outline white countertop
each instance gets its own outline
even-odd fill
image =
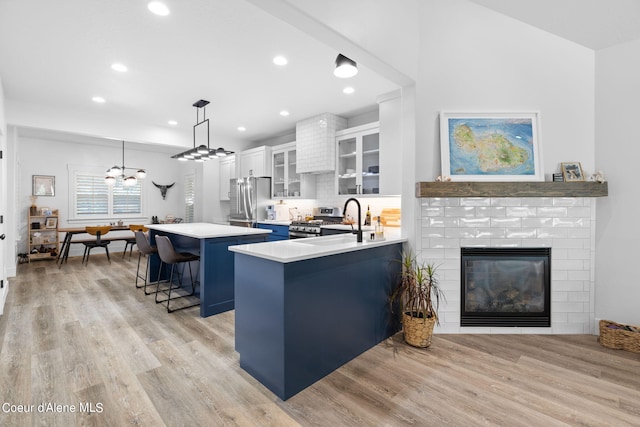
[[[242,227],[208,223],[180,223],[178,224],[155,224],[147,225],[146,227],[153,230],[170,233],[177,234],[200,239],[250,235],[266,234],[271,233],[271,230],[265,229]]]
[[[234,252],[267,259],[278,262],[286,263],[305,260],[319,257],[362,250],[390,244],[406,242],[407,238],[391,237],[384,240],[370,241],[365,239],[361,244],[356,241],[356,236],[352,234],[340,234],[328,236],[269,242],[230,246],[228,249]]]

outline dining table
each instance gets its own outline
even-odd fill
[[[61,246],[60,250],[56,259],[56,263],[60,262],[59,263],[59,269],[62,265],[62,264],[67,262],[69,253],[69,249],[72,243],[77,243],[72,241],[74,235],[82,234],[86,233],[86,229],[85,225],[80,227],[76,227],[60,228],[58,230],[59,233],[65,233]],[[111,227],[110,231],[130,231],[129,225],[116,225]],[[80,244],[80,241],[76,242]]]

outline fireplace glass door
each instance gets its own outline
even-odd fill
[[[550,327],[550,248],[462,248],[461,257],[461,326],[523,326]]]

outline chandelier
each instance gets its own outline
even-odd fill
[[[116,183],[118,177],[123,180],[123,185],[128,187],[136,185],[138,179],[144,179],[146,176],[146,170],[137,168],[126,168],[124,158],[124,139],[122,142],[122,166],[115,165],[106,171],[105,182],[107,185],[112,186]],[[135,175],[126,176],[126,169],[133,170],[137,170]]]
[[[196,123],[193,127],[193,148],[172,156],[170,157],[182,161],[187,161],[192,160],[198,162],[203,162],[209,159],[226,156],[235,152],[229,151],[221,147],[212,150],[209,145],[210,138],[209,125],[209,119],[206,119],[206,106],[210,102],[202,99],[193,104],[196,109]],[[196,147],[196,131],[198,126],[206,124],[207,145],[201,144]],[[199,113],[201,107],[203,110],[203,120],[200,122]]]

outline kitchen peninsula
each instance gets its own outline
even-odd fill
[[[183,224],[154,224],[146,226],[150,229],[150,243],[155,246],[155,235],[167,235],[177,252],[189,252],[200,255],[198,273],[200,305],[200,316],[205,317],[233,309],[234,305],[234,255],[226,249],[232,245],[247,244],[259,242],[265,242],[270,230],[204,223],[187,223]],[[150,266],[150,278],[152,282],[158,280],[160,260],[157,255],[152,255],[149,260]],[[188,274],[182,279],[185,286],[190,285]]]
[[[240,356],[240,366],[282,399],[286,400],[355,357],[389,337],[400,328],[393,320],[388,303],[388,295],[401,266],[396,260],[400,259],[404,238],[390,238],[386,240],[356,242],[356,235],[342,234],[323,237],[279,241],[229,247],[235,254],[235,344]]]

